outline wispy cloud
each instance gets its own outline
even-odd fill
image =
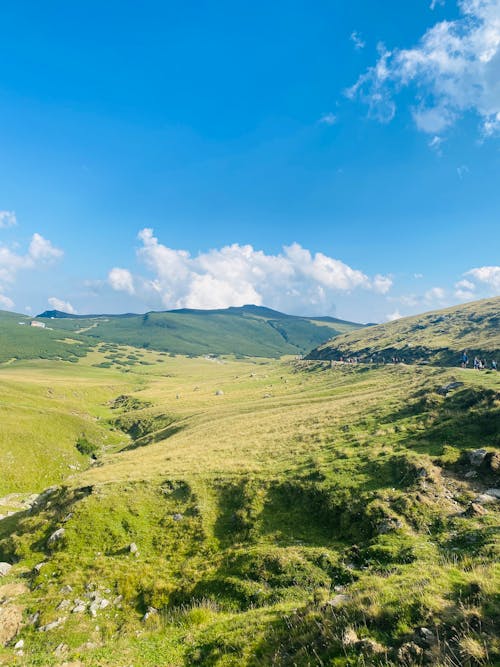
[[[4,210],[0,212],[0,228],[5,228],[14,226],[17,224],[17,220],[16,215],[14,211],[8,211]]]
[[[328,125],[332,125],[336,123],[337,121],[337,116],[331,112],[329,112],[322,115],[319,120],[319,123]]]
[[[381,45],[377,63],[366,71],[347,92],[349,97],[359,99],[368,105],[371,116],[386,122],[392,119],[396,111],[395,98],[402,88],[411,88],[415,95],[412,113],[415,124],[422,131],[435,135],[443,132],[467,112],[473,112],[479,117],[483,135],[490,135],[500,130],[500,87],[498,83],[500,75],[500,0],[458,0],[461,17],[451,21],[440,21],[425,32],[417,45],[410,48],[396,48],[390,51]]]
[[[359,50],[363,49],[366,45],[359,32],[357,31],[353,31],[350,36],[350,39],[353,43],[356,49]]]

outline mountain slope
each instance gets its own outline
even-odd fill
[[[332,318],[312,318],[292,316],[262,307],[249,305],[241,307],[207,311],[186,309],[162,312],[150,312],[143,315],[105,315],[72,317],[58,311],[46,311],[37,317],[52,328],[83,337],[89,341],[112,343],[159,350],[175,354],[199,355],[204,354],[234,354],[242,356],[278,357],[287,354],[301,354],[322,343],[337,334],[352,330],[363,325]]]
[[[467,350],[469,359],[476,355],[489,361],[496,358],[500,363],[500,296],[420,315],[400,319],[393,322],[368,327],[339,336],[315,349],[308,355],[308,359],[338,360],[342,358],[355,356],[363,359],[388,360],[394,356],[413,362],[418,361],[426,361],[438,364],[458,364],[462,350]]]

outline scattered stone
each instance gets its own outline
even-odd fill
[[[479,503],[472,502],[468,507],[461,515],[468,518],[483,516],[487,514],[487,510],[483,508]]]
[[[437,393],[445,396],[451,391],[459,387],[463,386],[464,383],[462,382],[457,381],[453,381],[437,389]]]
[[[49,536],[47,543],[47,546],[51,547],[61,540],[65,534],[65,529],[63,528],[59,528]]]
[[[479,494],[474,500],[473,502],[476,503],[483,505],[485,504],[489,504],[497,502],[497,500],[494,496],[487,494]]]
[[[267,393],[263,395],[263,398],[266,399],[273,397],[272,396],[271,394]]]
[[[38,611],[34,613],[30,615],[29,614],[27,621],[29,625],[37,625],[40,617],[40,613]]]
[[[158,615],[158,611],[155,607],[149,606],[146,612],[143,617],[143,622],[146,622],[150,617]]]
[[[224,392],[221,390],[217,390],[215,393],[216,396],[220,396],[224,395]]]
[[[113,605],[118,606],[118,607],[121,606],[121,602],[123,601],[123,595],[118,595],[113,601]]]
[[[70,593],[74,590],[73,589],[70,585],[64,585],[60,590],[60,592],[64,594]]]
[[[9,573],[12,567],[12,565],[6,562],[0,562],[0,577],[5,576]]]
[[[24,641],[25,640],[21,639],[14,645],[14,649],[19,650],[23,649],[24,647]]]
[[[49,623],[39,627],[38,630],[40,632],[45,632],[50,631],[58,627],[64,623],[66,619],[66,617],[60,617],[57,619]]]
[[[468,457],[471,465],[477,467],[481,465],[486,456],[488,452],[484,449],[478,449],[472,451],[468,453]]]
[[[135,542],[133,542],[129,545],[128,549],[131,554],[135,554],[138,552],[138,548]]]
[[[416,639],[422,646],[422,644],[428,647],[432,646],[437,642],[436,637],[434,633],[430,629],[426,627],[421,627],[416,630],[415,636],[416,634]]]
[[[96,617],[98,611],[104,609],[109,606],[110,603],[109,600],[102,598],[96,598],[91,604],[89,609],[90,609],[91,616]]]
[[[56,648],[54,651],[54,655],[59,658],[64,657],[67,653],[69,649],[68,645],[64,644],[65,643],[60,643]]]
[[[378,534],[386,534],[397,530],[403,528],[403,523],[397,518],[390,517],[383,520],[378,524],[377,529]]]
[[[347,595],[343,594],[339,594],[335,596],[332,599],[327,602],[328,605],[335,608],[345,604],[350,601],[351,597]]]
[[[69,608],[71,604],[70,600],[66,599],[63,599],[56,608],[58,610],[65,610]]]
[[[178,522],[179,521],[183,520],[183,515],[180,513],[175,513],[173,516],[174,521]]]
[[[48,563],[45,561],[44,562],[38,563],[38,564],[34,566],[34,570],[37,574],[40,573],[41,569]]]
[[[83,613],[86,609],[87,603],[84,601],[78,599],[74,601],[75,605],[72,610],[72,613]]]
[[[467,479],[471,479],[477,477],[478,475],[477,471],[473,470],[466,472],[464,476]]]
[[[71,512],[64,517],[63,522],[65,523],[69,521],[73,516],[73,513]]]

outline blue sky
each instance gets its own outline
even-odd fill
[[[99,2],[6,2],[1,3],[0,78],[0,307],[33,314],[52,306],[81,313],[137,311],[183,307],[221,307],[256,302],[298,314],[328,314],[365,321],[378,321],[500,293],[500,0],[413,0],[376,3],[367,0],[302,2]]]

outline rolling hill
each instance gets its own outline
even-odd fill
[[[493,358],[500,362],[500,297],[495,297],[420,315],[399,319],[392,322],[368,327],[341,335],[319,346],[308,354],[308,359],[325,360],[339,360],[343,358],[356,357],[362,360],[388,361],[395,356],[408,362],[425,362],[441,365],[456,365],[460,362],[461,354],[466,349],[470,360],[476,355],[490,362]]]
[[[36,318],[55,331],[88,344],[94,345],[98,342],[126,345],[184,355],[225,354],[274,358],[289,354],[302,354],[319,345],[335,335],[358,328],[363,325],[328,317],[305,317],[291,316],[263,307],[249,305],[241,307],[207,311],[186,309],[162,312],[151,312],[143,314],[73,316],[57,311],[45,311]]]

